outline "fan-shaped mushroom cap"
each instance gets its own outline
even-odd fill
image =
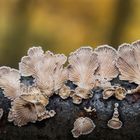
[[[98,69],[96,71],[95,75],[98,76],[99,79],[98,79],[101,83],[104,82],[106,83],[107,82],[111,80],[116,77],[118,77],[116,76],[120,73],[119,72],[117,68],[116,65],[117,54],[115,49],[107,45],[102,45],[95,49],[95,51],[97,54],[98,61],[99,65]]]
[[[103,99],[107,99],[112,96],[114,95],[115,91],[116,90],[112,87],[113,88],[108,88],[103,91]]]
[[[66,62],[67,58],[66,56],[62,54],[58,54],[54,55],[52,52],[48,51],[44,53],[44,52],[41,47],[33,47],[28,50],[28,56],[24,56],[19,64],[19,68],[22,75],[24,76],[28,76],[32,75],[35,79],[36,84],[42,92],[46,94],[46,96],[50,97],[54,92],[54,91],[59,89],[63,85],[67,78],[67,71],[63,69],[63,64]]]
[[[83,99],[88,99],[92,97],[93,95],[91,91],[92,90],[88,90],[83,88],[77,87],[75,90],[75,95],[76,95],[82,98]]]
[[[126,93],[127,94],[125,89],[121,87],[116,87],[115,90],[115,94],[114,94],[117,99],[120,100],[122,100],[126,97]]]
[[[95,125],[91,119],[87,117],[83,118],[85,117],[81,117],[77,119],[76,120],[74,123],[74,128],[72,130],[73,137],[77,138],[81,135],[86,135],[90,133],[95,129]]]
[[[69,64],[68,68],[69,72],[69,80],[71,81],[79,87],[87,89],[92,89],[95,85],[95,80],[93,74],[94,76],[95,70],[96,70],[98,66],[97,57],[96,53],[94,53],[91,47],[82,47],[78,49],[75,52],[71,53],[68,59]]]
[[[122,100],[126,97],[127,91],[126,92],[125,88],[118,86],[113,86],[109,88],[106,88],[103,92],[103,99],[107,99],[112,96],[114,95],[118,100]]]
[[[109,125],[107,126],[113,129],[120,129],[122,126],[122,122],[117,118],[111,118],[113,119],[109,120],[107,125]]]
[[[20,98],[16,98],[12,104],[12,107],[10,113],[9,111],[8,119],[9,121],[13,121],[15,125],[20,126],[26,125],[29,122],[33,122],[37,121],[37,115],[35,107],[32,103],[26,101]]]
[[[63,99],[67,99],[70,95],[71,93],[71,91],[70,87],[69,87],[65,85],[58,91],[59,96]]]
[[[82,98],[76,95],[77,94],[73,94],[69,96],[72,97],[73,103],[76,104],[80,104],[82,102]]]
[[[0,86],[3,90],[4,88],[4,95],[8,98],[12,100],[13,100],[20,95],[20,75],[18,71],[18,70],[10,68],[10,67],[3,66],[1,67],[0,68]]]
[[[120,77],[121,80],[126,80],[130,82],[135,82],[136,84],[140,84],[140,69],[139,71],[140,65],[140,58],[139,60],[140,52],[140,41],[137,41],[131,44],[127,44],[125,43],[119,46],[118,52],[117,67],[118,67],[121,74]]]
[[[3,114],[3,110],[4,109],[0,108],[0,120],[2,118]]]

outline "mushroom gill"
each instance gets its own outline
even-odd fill
[[[114,78],[116,78],[118,76],[119,72],[116,66],[117,53],[115,49],[107,45],[103,45],[98,47],[95,49],[96,54],[97,52],[97,57],[99,65],[98,69],[96,71],[95,75],[100,84],[99,86],[104,87],[102,88],[106,87],[110,87],[111,85],[110,81]]]
[[[120,72],[120,80],[126,80],[132,83],[133,82],[134,82],[139,85],[140,83],[140,70],[139,72],[140,64],[140,58],[139,60],[140,54],[140,41],[137,41],[131,44],[127,44],[125,43],[119,46],[118,53],[117,66]]]
[[[117,66],[120,72],[120,77],[119,75],[120,80],[125,80],[130,82],[131,83],[135,82],[134,83],[138,84],[138,86],[136,90],[131,90],[130,94],[132,94],[136,92],[139,92],[139,89],[138,91],[140,84],[140,41],[138,41],[140,40],[136,41],[131,44],[129,44],[125,43],[119,46],[118,53]]]
[[[74,138],[77,138],[81,135],[86,135],[90,133],[94,130],[96,126],[95,125],[91,119],[87,117],[80,117],[77,119],[76,120],[74,123],[74,127],[71,132],[72,132]]]
[[[86,98],[85,99],[92,97],[88,95],[91,95],[90,92],[95,85],[96,82],[94,76],[93,78],[96,69],[97,69],[98,66],[97,57],[96,53],[94,53],[92,48],[90,47],[82,47],[76,50],[76,51],[71,53],[68,59],[69,64],[68,66],[69,76],[69,80],[73,82],[73,83],[77,85],[77,89],[76,87],[75,92],[76,97],[78,96],[82,98]],[[76,92],[76,90],[79,91],[84,91],[86,92]],[[76,94],[78,93],[78,95]]]
[[[42,93],[48,97],[52,96],[54,92],[60,89],[63,85],[67,79],[67,70],[63,68],[63,66],[65,63],[67,59],[67,57],[63,54],[53,54],[52,52],[48,51],[44,52],[41,47],[33,47],[28,50],[28,56],[24,56],[19,64],[19,68],[22,75],[25,76],[31,76],[31,75],[35,78],[35,82],[36,86],[40,89]]]
[[[4,91],[4,95],[8,98],[12,100],[13,100],[20,95],[20,75],[18,71],[18,70],[10,68],[10,67],[9,67],[4,66],[0,67],[0,86]]]
[[[31,103],[24,100],[20,98],[16,98],[12,104],[12,107],[9,113],[8,117],[8,121],[13,121],[15,125],[19,126],[20,127],[27,124],[27,123],[32,122],[36,122],[37,120],[37,115],[36,110],[34,104]]]

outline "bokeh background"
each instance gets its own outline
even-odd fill
[[[108,44],[116,48],[119,45],[124,42],[128,42],[129,43],[138,39],[140,39],[140,0],[0,0],[0,65],[6,65],[17,68],[18,67],[18,63],[23,55],[26,55],[28,48],[32,46],[42,46],[44,50],[50,50],[56,53],[64,53],[67,55],[72,51],[81,46],[90,46],[95,47],[104,44]]]

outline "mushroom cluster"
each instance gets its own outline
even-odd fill
[[[26,125],[29,122],[33,122],[40,121],[44,119],[49,118],[55,115],[55,112],[53,110],[54,114],[54,115],[53,115],[49,113],[53,111],[52,110],[48,111],[46,111],[45,107],[48,103],[48,98],[45,96],[43,94],[39,89],[38,87],[34,86],[29,86],[23,85],[20,81],[20,74],[18,70],[3,66],[4,67],[0,67],[0,86],[4,91],[4,96],[11,100],[11,108],[9,112],[8,119],[9,122],[13,121],[15,125],[20,126]]]
[[[103,90],[103,99],[107,99],[113,96],[119,100],[123,100],[127,94],[132,94],[140,92],[140,41],[137,41],[131,44],[123,44],[119,47],[118,51],[111,47],[107,45],[103,45],[98,47],[94,50],[90,47],[82,47],[73,52],[67,57],[63,54],[55,54],[49,51],[44,52],[41,47],[33,47],[28,50],[27,56],[22,57],[21,61],[19,64],[19,70],[13,69],[9,67],[5,66],[0,67],[0,86],[3,90],[4,95],[11,100],[11,106],[8,117],[8,121],[13,122],[16,126],[22,126],[28,124],[26,123],[40,121],[54,116],[56,112],[53,110],[46,110],[46,106],[50,103],[49,102],[50,97],[56,94],[63,99],[72,98],[73,104],[80,104],[84,100],[90,99],[94,94],[92,90],[100,86]],[[110,81],[119,76],[119,80],[126,80],[131,83],[133,82],[139,85],[136,89],[127,90],[119,85],[112,85]],[[26,85],[20,81],[22,75],[23,77],[32,76],[34,79],[34,83],[31,85]],[[71,132],[73,132],[74,137],[78,137],[79,135],[90,132],[83,132],[86,130],[79,130],[75,129]],[[92,128],[95,127],[88,118],[80,118],[81,123],[85,122],[89,123]],[[71,81],[73,85],[75,85],[74,89],[67,85],[67,81]],[[91,112],[96,110],[89,108],[84,108],[87,112]],[[65,68],[64,66],[68,60],[68,64]],[[83,123],[80,127],[83,128]],[[1,110],[1,114],[3,113]]]

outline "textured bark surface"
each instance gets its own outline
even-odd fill
[[[54,109],[57,113],[55,117],[35,123],[36,124],[30,123],[27,125],[20,128],[7,121],[7,117],[10,106],[10,101],[2,95],[2,89],[0,92],[0,107],[4,109],[4,114],[0,122],[0,140],[32,140],[30,139],[37,140],[69,140],[74,139],[71,133],[72,127],[73,129],[73,124],[76,118],[82,116],[87,116],[91,118],[95,123],[96,127],[94,131],[88,135],[78,137],[78,140],[86,140],[84,139],[93,140],[121,140],[119,139],[127,140],[131,140],[135,139],[136,140],[140,139],[140,94],[131,95],[127,95],[126,99],[122,101],[118,101],[113,97],[107,100],[102,100],[102,89],[98,88],[93,90],[94,97],[90,99],[82,102],[84,103],[78,105],[73,104],[71,98],[69,98],[66,100],[62,100],[59,96],[55,95],[50,98],[50,104],[45,108],[49,109]],[[107,127],[107,123],[109,119],[111,119],[113,112],[115,102],[119,102],[119,107],[120,119],[123,123],[123,127],[118,130],[114,130]],[[127,89],[135,88],[138,85],[132,84],[127,83],[129,82],[120,81],[116,79],[112,81],[112,84],[120,84]],[[97,111],[90,114],[85,112],[83,108],[90,106],[95,107]],[[74,88],[74,87],[69,81],[68,85]],[[27,80],[22,79],[22,83],[23,82],[27,83]]]

